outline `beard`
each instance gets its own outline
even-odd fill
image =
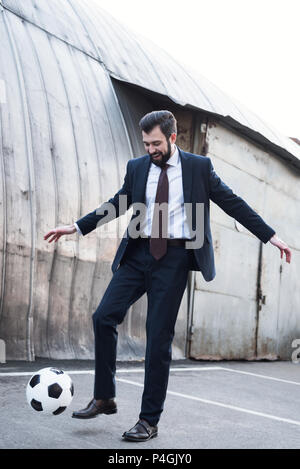
[[[172,150],[170,141],[167,142],[168,148],[168,149],[166,153],[160,152],[158,152],[154,154],[149,154],[151,158],[152,163],[156,165],[157,166],[161,167],[161,168],[165,166],[171,155],[171,152]],[[154,159],[153,157],[154,155],[156,156],[160,155],[161,156],[161,160],[159,161]]]

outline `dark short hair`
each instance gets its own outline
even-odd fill
[[[159,125],[161,132],[165,135],[168,140],[172,133],[177,133],[177,122],[174,116],[170,111],[166,110],[160,110],[158,111],[154,111],[147,114],[141,119],[139,123],[141,130],[147,133],[152,132],[153,128]]]

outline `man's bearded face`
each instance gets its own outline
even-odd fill
[[[148,133],[142,132],[143,136],[143,140],[145,148],[151,158],[152,163],[160,167],[163,167],[169,159],[172,151],[171,138],[167,139],[165,135],[161,131],[159,126],[156,126],[153,130]]]

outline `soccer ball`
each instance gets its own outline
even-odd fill
[[[58,415],[62,413],[72,401],[74,391],[74,387],[70,376],[63,371],[58,369],[49,367],[50,368],[44,368],[35,373],[27,384],[26,393],[27,400],[30,407],[36,411],[48,414]]]

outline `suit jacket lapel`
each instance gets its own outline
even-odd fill
[[[192,159],[187,157],[189,156],[183,151],[179,148],[178,148],[181,161],[182,169],[182,181],[183,185],[184,203],[188,203],[192,202],[192,186],[193,180]]]
[[[137,171],[138,175],[136,186],[136,191],[134,199],[134,202],[138,202],[145,203],[145,199],[146,185],[149,171],[151,163],[151,160],[149,155],[145,155],[145,156]]]

